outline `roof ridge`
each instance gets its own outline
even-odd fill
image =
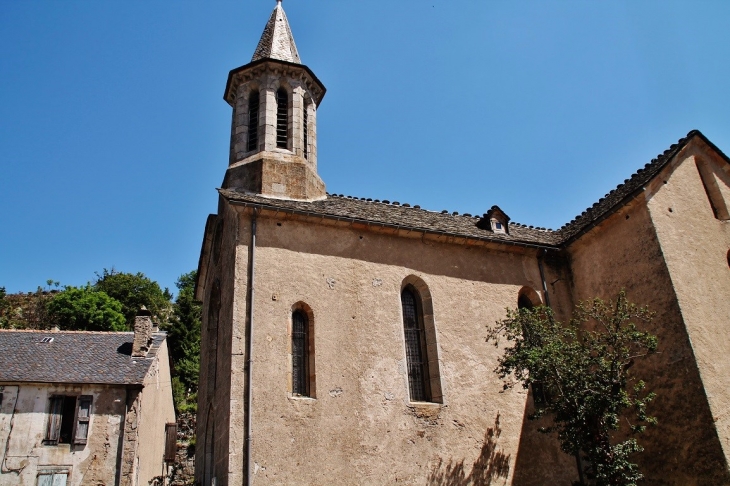
[[[397,201],[383,200],[338,194],[326,193],[327,197],[356,200],[363,202],[381,204],[415,210],[423,211],[436,214],[442,214],[456,217],[458,216],[470,218],[482,218],[486,212],[481,215],[477,213],[459,213],[458,211],[440,210],[442,211],[426,209],[418,205],[412,205],[408,203],[401,203]],[[512,221],[508,221],[508,225],[549,232],[553,232],[557,231],[550,228],[528,225]]]
[[[585,227],[609,214],[628,197],[649,181],[675,156],[695,137],[699,137],[727,159],[728,158],[697,129],[692,129],[683,137],[643,166],[626,179],[577,216],[557,230],[558,233],[568,233],[560,244],[566,244],[580,234]]]

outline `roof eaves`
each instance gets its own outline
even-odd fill
[[[647,184],[656,177],[667,164],[696,137],[698,137],[720,155],[730,165],[730,158],[719,149],[698,130],[694,129],[664,152],[636,172],[622,184],[619,185],[596,203],[587,209],[573,220],[555,232],[565,237],[558,243],[560,247],[565,248],[581,236],[595,227],[610,216],[617,210],[631,201],[644,191]],[[601,202],[616,192],[620,193],[625,190],[625,194],[619,194],[616,200],[600,208]]]
[[[515,240],[509,240],[501,238],[489,237],[481,237],[440,230],[431,229],[408,225],[393,224],[381,221],[375,221],[347,216],[327,214],[328,213],[305,211],[293,208],[285,208],[271,204],[271,205],[260,202],[246,201],[230,198],[221,192],[221,195],[232,204],[247,207],[276,211],[294,215],[303,216],[308,218],[317,217],[337,221],[347,221],[354,223],[363,224],[372,227],[390,228],[396,230],[407,229],[433,235],[457,238],[464,238],[465,242],[469,240],[502,244],[527,248],[550,249],[556,248],[556,246],[551,244],[537,243]]]

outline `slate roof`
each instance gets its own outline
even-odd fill
[[[278,1],[265,28],[252,58],[252,62],[267,58],[280,60],[300,64],[301,62],[286,15],[279,1]]]
[[[692,130],[683,138],[653,159],[627,179],[571,221],[556,231],[560,238],[562,244],[568,244],[573,240],[618,209],[643,190],[644,186],[654,177],[693,139],[698,138],[708,145],[730,164],[730,159],[698,130]]]
[[[651,161],[573,220],[556,231],[509,222],[509,234],[500,234],[476,227],[480,217],[444,212],[435,212],[422,209],[418,206],[402,205],[397,202],[382,201],[348,196],[328,194],[325,200],[309,202],[275,199],[226,189],[219,189],[219,193],[228,200],[236,203],[297,214],[352,221],[398,228],[508,243],[549,247],[565,246],[620,207],[642,190],[645,185],[666,166],[669,161],[692,140],[698,136],[730,164],[730,160],[698,130],[693,130],[675,144]]]
[[[154,333],[151,349],[145,358],[132,358],[131,353],[134,334],[130,332],[97,332],[0,330],[0,382],[72,383],[93,384],[141,385],[155,357],[160,346],[166,337],[166,333]],[[42,342],[43,338],[53,338],[52,342]]]
[[[219,189],[220,194],[228,200],[248,205],[304,215],[319,216],[395,228],[401,228],[460,237],[466,237],[483,240],[490,240],[523,245],[556,245],[559,241],[553,232],[545,229],[532,228],[522,225],[509,223],[509,234],[501,234],[477,228],[481,216],[461,215],[428,211],[416,206],[412,207],[395,202],[370,200],[348,196],[327,194],[327,199],[309,202],[276,199],[224,189]]]

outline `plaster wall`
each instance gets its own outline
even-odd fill
[[[441,243],[413,235],[407,237],[384,234],[361,228],[306,223],[291,219],[258,218],[256,257],[253,398],[253,465],[255,482],[266,484],[384,484],[389,483],[428,484],[512,484],[528,392],[519,388],[502,394],[502,383],[493,372],[500,350],[485,341],[486,327],[504,316],[506,307],[516,308],[518,293],[523,286],[542,289],[535,250],[493,251],[485,248]],[[412,275],[423,281],[431,292],[437,344],[444,404],[409,402],[400,296],[403,281]],[[307,304],[313,312],[316,398],[294,397],[291,393],[290,329],[292,309],[298,302]],[[238,239],[236,284],[233,314],[233,354],[239,353],[246,322],[244,303],[247,291],[244,268],[248,258],[248,236]],[[251,215],[241,210],[239,236],[248,233]],[[243,395],[243,382],[232,379],[232,397]],[[231,415],[231,435],[244,431]],[[573,471],[556,475],[572,478]]]
[[[727,378],[730,374],[730,335],[727,330],[730,323],[730,299],[727,294],[730,287],[730,271],[728,257],[730,246],[730,223],[716,218],[698,168],[705,164],[710,167],[720,191],[716,196],[723,199],[718,202],[726,207],[730,202],[730,166],[698,140],[687,146],[675,159],[652,190],[648,206],[691,345],[711,412],[711,418],[723,449],[726,465],[730,454],[730,391],[727,386]]]
[[[86,484],[116,484],[116,474],[117,454],[120,443],[121,419],[125,412],[126,390],[122,387],[113,387],[97,385],[0,384],[3,394],[0,415],[0,485],[22,485],[35,486],[39,469],[68,470],[67,484],[71,486]],[[87,444],[83,445],[61,444],[57,445],[44,445],[47,425],[50,397],[56,395],[89,395],[93,397]]]
[[[647,306],[657,314],[649,330],[659,337],[658,353],[638,363],[632,371],[647,382],[649,390],[656,392],[657,396],[647,411],[658,418],[658,425],[647,429],[637,440],[651,453],[637,455],[637,460],[649,484],[686,486],[727,484],[727,471],[702,384],[673,280],[665,263],[663,248],[658,239],[653,220],[655,209],[648,210],[646,199],[648,190],[573,243],[568,248],[573,279],[574,301],[588,301],[595,297],[606,299],[614,298],[621,288],[625,288],[630,301]],[[649,207],[654,209],[659,201],[649,201]]]
[[[137,455],[139,462],[137,485],[148,485],[154,477],[167,475],[164,461],[165,441],[165,424],[170,423],[175,423],[175,413],[172,398],[172,392],[167,341],[164,341],[157,352],[156,358],[144,380],[144,386],[142,390],[138,414],[138,440]]]

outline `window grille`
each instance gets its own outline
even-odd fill
[[[430,392],[428,382],[429,377],[425,341],[425,332],[420,304],[413,290],[406,288],[402,293],[401,297],[403,314],[407,364],[410,396],[412,401],[428,401]]]
[[[283,87],[276,91],[277,111],[277,147],[282,148],[288,148],[288,93]]]
[[[250,151],[258,149],[258,133],[259,111],[260,100],[258,91],[252,91],[249,97],[248,120],[248,139],[247,150]]]
[[[308,319],[306,314],[300,310],[296,310],[292,316],[292,391],[293,395],[309,396],[308,363]]]
[[[309,106],[305,106],[303,112],[303,154],[305,159],[308,159],[309,150],[308,149],[308,110]]]

